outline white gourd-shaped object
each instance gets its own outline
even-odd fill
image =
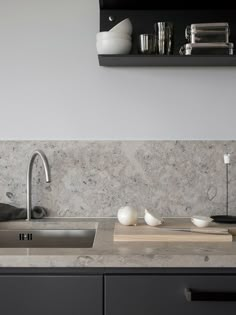
[[[117,214],[118,220],[122,225],[128,225],[126,226],[132,225],[136,225],[137,223],[137,217],[138,219],[137,210],[135,208],[128,206],[124,206],[126,207],[122,207],[119,209]]]

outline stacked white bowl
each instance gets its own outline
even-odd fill
[[[101,32],[97,33],[96,38],[96,46],[98,54],[129,54],[131,50],[132,46],[132,39],[131,37],[133,29],[132,24],[129,18],[127,18],[112,28],[110,31],[106,32]]]

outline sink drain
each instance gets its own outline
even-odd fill
[[[32,240],[32,233],[25,233],[27,234],[23,233],[19,233],[19,240],[22,241],[28,240],[28,241]]]

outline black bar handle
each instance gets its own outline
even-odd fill
[[[188,302],[201,301],[213,301],[217,302],[232,301],[236,302],[236,292],[225,292],[213,291],[215,292],[209,291],[204,291],[188,289],[185,289],[185,295],[186,299]]]

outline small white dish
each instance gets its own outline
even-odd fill
[[[161,218],[159,218],[150,213],[151,212],[146,209],[145,208],[145,212],[144,219],[147,225],[154,226],[152,227],[157,226],[163,224],[164,220]]]
[[[110,28],[110,32],[114,32],[125,33],[131,35],[132,35],[133,29],[132,23],[131,22],[129,18],[127,18],[125,19],[116,25],[111,29]]]
[[[203,216],[195,216],[191,217],[191,222],[196,226],[201,228],[206,227],[213,221],[213,219],[209,217]]]

